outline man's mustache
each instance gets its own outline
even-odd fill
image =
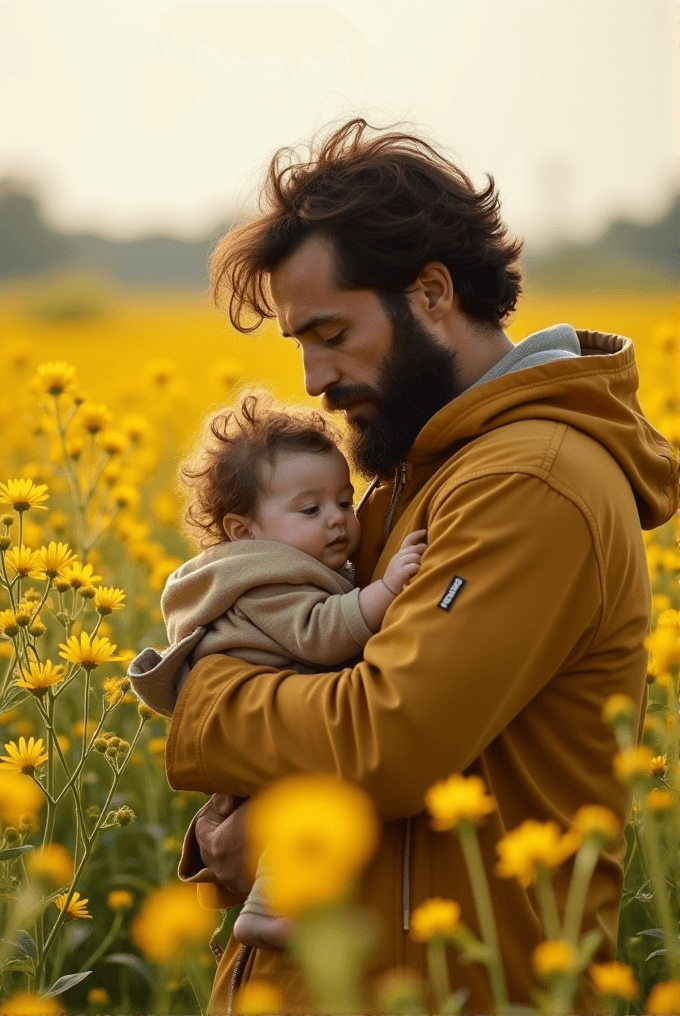
[[[359,386],[343,387],[335,386],[322,395],[322,407],[328,412],[338,411],[363,401],[371,401],[380,404],[380,398],[377,392],[367,386]]]

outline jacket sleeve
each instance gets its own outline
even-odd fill
[[[584,653],[597,633],[602,614],[601,575],[588,521],[577,496],[559,492],[542,479],[528,474],[510,473],[478,477],[442,493],[429,516],[428,543],[420,569],[388,609],[381,630],[368,641],[362,663],[341,672],[307,675],[249,666],[226,656],[205,658],[193,670],[180,695],[169,732],[166,753],[166,774],[173,789],[252,795],[273,780],[293,772],[326,770],[361,786],[370,794],[382,819],[388,821],[422,812],[424,792],[436,780],[465,769],[563,666],[569,657]],[[446,610],[446,596],[455,589],[456,576],[464,582]],[[391,540],[380,562],[387,561]]]
[[[355,656],[361,651],[372,634],[365,622],[359,606],[359,588],[345,594],[330,594],[313,585],[273,584],[254,588],[239,598],[238,607],[256,627],[282,646],[282,655],[299,659],[304,662],[323,666],[340,664]]]

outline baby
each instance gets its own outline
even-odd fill
[[[389,605],[420,566],[426,529],[409,534],[389,562],[384,577],[361,590],[353,586],[353,566],[347,562],[359,545],[360,525],[353,508],[353,491],[348,464],[337,445],[340,436],[318,412],[298,410],[292,413],[276,406],[270,396],[262,392],[244,395],[235,410],[219,411],[209,419],[204,438],[192,456],[180,468],[180,477],[190,490],[185,517],[188,532],[200,531],[199,545],[208,547],[169,576],[161,601],[170,647],[162,652],[147,647],[131,662],[128,674],[138,696],[157,712],[171,716],[182,684],[200,658],[222,651],[247,662],[306,673],[343,666],[360,654],[366,642],[379,628]],[[283,949],[290,922],[268,910],[266,891],[266,850],[252,889],[234,925],[234,937],[243,944]]]

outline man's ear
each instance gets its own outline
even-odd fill
[[[233,542],[254,538],[250,528],[251,524],[249,520],[241,516],[231,513],[224,515],[222,522],[225,533],[228,539]]]

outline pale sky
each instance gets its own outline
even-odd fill
[[[480,186],[490,171],[499,184],[505,221],[529,243],[590,239],[617,214],[646,220],[663,213],[678,186],[680,6],[672,0],[332,0],[320,3],[279,0],[178,4],[163,0],[0,0],[0,177],[24,178],[41,188],[50,221],[61,227],[131,238],[153,230],[196,237],[213,228],[232,211],[250,207],[269,160],[278,147],[299,144],[330,122],[361,115],[377,127],[400,121],[453,156]]]

